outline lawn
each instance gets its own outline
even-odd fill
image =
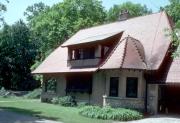
[[[34,116],[50,119],[64,122],[65,123],[93,123],[91,122],[98,123],[110,123],[113,121],[106,120],[102,120],[87,118],[82,116],[78,113],[80,109],[76,107],[64,107],[56,105],[44,103],[42,103],[38,100],[30,100],[18,98],[0,98],[0,108],[5,109],[6,109],[17,112]]]

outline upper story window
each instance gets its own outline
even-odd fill
[[[136,77],[127,77],[126,84],[126,97],[133,98],[137,98],[138,86],[138,78]]]
[[[88,48],[84,49],[78,49],[72,50],[72,54],[71,58],[74,60],[83,59],[94,59],[95,57],[95,48]]]

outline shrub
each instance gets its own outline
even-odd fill
[[[41,95],[42,89],[38,88],[39,89],[34,89],[34,90],[23,96],[26,98],[31,99],[39,99]]]
[[[82,107],[88,106],[90,104],[86,102],[79,102],[78,101],[77,106],[81,108]]]
[[[59,98],[57,97],[53,97],[51,101],[52,104],[59,104]]]
[[[16,97],[14,96],[16,95],[11,92],[7,90],[3,87],[0,89],[0,97],[5,97],[3,98],[12,97]]]
[[[143,118],[143,115],[140,113],[134,110],[127,109],[121,108],[117,108],[115,109],[108,106],[106,107],[100,108],[102,107],[96,106],[86,106],[82,108],[81,107],[80,113],[79,111],[80,115],[92,118],[94,118],[108,120],[115,120],[124,121],[137,120]]]
[[[66,107],[70,106],[71,107],[76,106],[76,102],[74,97],[70,96],[66,96],[62,97],[55,97],[50,101],[54,104],[59,104],[63,106],[68,106]]]

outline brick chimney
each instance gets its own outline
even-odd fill
[[[128,19],[129,18],[129,14],[128,10],[122,10],[119,15],[118,21],[123,21]]]

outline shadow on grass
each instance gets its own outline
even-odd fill
[[[0,109],[4,109],[2,110],[0,110],[0,115],[3,110],[14,112],[20,113],[18,114],[28,115],[41,119],[46,119],[53,120],[57,121],[59,119],[57,118],[56,118],[48,116],[44,116],[43,117],[42,112],[38,111],[34,111],[26,109],[17,108],[13,107],[0,107]]]

